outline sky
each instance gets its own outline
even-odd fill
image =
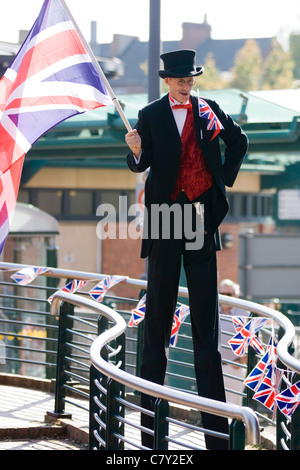
[[[291,31],[300,33],[300,0],[294,0],[232,0],[216,0],[209,2],[201,0],[161,0],[161,40],[179,40],[182,35],[182,22],[189,22],[202,23],[206,14],[208,23],[212,26],[212,38],[217,39],[228,39],[258,37],[271,37],[276,36],[284,42]],[[65,0],[73,16],[86,40],[90,42],[90,21],[97,21],[97,39],[99,43],[111,42],[113,34],[123,34],[137,36],[143,41],[147,41],[149,36],[149,0],[86,0]],[[34,22],[41,8],[43,0],[5,0],[5,8],[2,8],[0,19],[0,41],[18,42],[18,33],[19,29],[29,30]]]

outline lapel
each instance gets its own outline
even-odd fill
[[[164,124],[164,128],[166,132],[171,134],[171,138],[176,139],[176,145],[178,145],[177,139],[181,142],[181,140],[177,127],[169,101],[169,95],[167,94],[161,98],[161,117],[162,121]]]
[[[194,119],[196,135],[199,145],[203,151],[204,150],[206,146],[205,143],[207,140],[207,135],[206,120],[202,118],[200,118],[199,113],[198,103],[198,99],[195,95],[191,95],[191,100],[193,108]]]

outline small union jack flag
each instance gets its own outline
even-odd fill
[[[276,396],[275,400],[279,409],[283,414],[287,416],[291,416],[294,412],[300,403],[300,381],[298,381],[298,382],[294,384],[289,388],[283,391],[283,392]]]
[[[16,273],[10,276],[11,278],[12,279],[20,285],[24,286],[29,284],[30,283],[38,276],[43,273],[47,272],[50,269],[46,268],[42,268],[28,267],[29,268],[24,268],[19,271]]]
[[[246,386],[254,391],[257,391],[264,377],[264,375],[267,370],[268,366],[272,364],[276,367],[277,359],[277,338],[271,336],[267,350],[265,354],[262,358],[257,364],[248,376],[244,381],[244,383]]]
[[[62,289],[58,289],[61,291],[70,293],[74,293],[78,291],[78,290],[86,285],[87,281],[78,280],[74,280],[67,283]],[[53,298],[53,295],[48,298],[48,302],[51,303]]]
[[[176,346],[178,338],[179,329],[181,325],[188,315],[189,315],[190,311],[188,306],[184,305],[180,305],[180,306],[176,308],[173,320],[171,334],[170,341],[170,345],[172,346]]]
[[[131,317],[128,324],[129,327],[137,326],[142,320],[144,320],[146,305],[146,293],[139,301],[136,308],[131,311]]]
[[[269,409],[275,411],[276,407],[276,403],[275,398],[278,394],[280,387],[281,382],[284,371],[280,369],[273,365],[269,365],[267,368],[267,372],[261,383],[259,387],[253,396],[253,400],[254,399],[258,401]]]
[[[252,318],[244,327],[240,328],[238,332],[228,343],[231,347],[233,351],[237,356],[241,356],[247,353],[249,345],[253,347],[257,353],[262,354],[264,353],[264,349],[260,340],[255,333],[267,323],[270,320],[266,318]]]
[[[233,324],[236,332],[239,332],[242,328],[246,326],[246,325],[249,321],[249,317],[243,316],[235,316],[233,317],[232,318]]]
[[[207,126],[207,130],[212,131],[214,131],[213,135],[211,139],[212,140],[218,135],[220,131],[224,128],[222,124],[216,115],[211,108],[204,99],[198,97],[199,115],[200,117],[205,119],[208,121]]]
[[[101,303],[107,291],[112,287],[120,282],[124,281],[127,277],[128,276],[109,275],[98,283],[95,287],[89,291],[90,296],[95,300]]]
[[[45,0],[39,15],[14,60],[3,76],[0,82],[0,238],[0,253],[2,250],[8,233],[15,208],[24,159],[25,155],[39,138],[59,123],[76,114],[99,107],[114,104],[95,64],[95,59],[85,45],[62,0]]]

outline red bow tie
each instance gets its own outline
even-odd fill
[[[184,104],[174,105],[173,104],[172,109],[188,109],[192,108],[192,104],[190,103],[186,103],[188,104]]]

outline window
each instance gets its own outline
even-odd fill
[[[92,216],[93,212],[93,192],[88,190],[70,190],[68,194],[69,196],[69,210],[70,216]]]
[[[228,218],[237,220],[244,220],[246,219],[255,221],[264,218],[273,216],[273,198],[272,194],[256,193],[238,193],[232,192],[228,194],[229,208]]]
[[[38,190],[36,194],[36,206],[40,209],[54,216],[58,216],[62,214],[63,190]]]
[[[32,204],[42,210],[52,215],[59,220],[98,220],[96,213],[97,207],[101,204],[111,204],[115,209],[117,218],[122,217],[123,221],[127,216],[129,206],[135,203],[135,190],[109,190],[87,189],[53,189],[31,188],[20,190],[18,196],[18,202]],[[121,200],[119,196],[124,196]]]

